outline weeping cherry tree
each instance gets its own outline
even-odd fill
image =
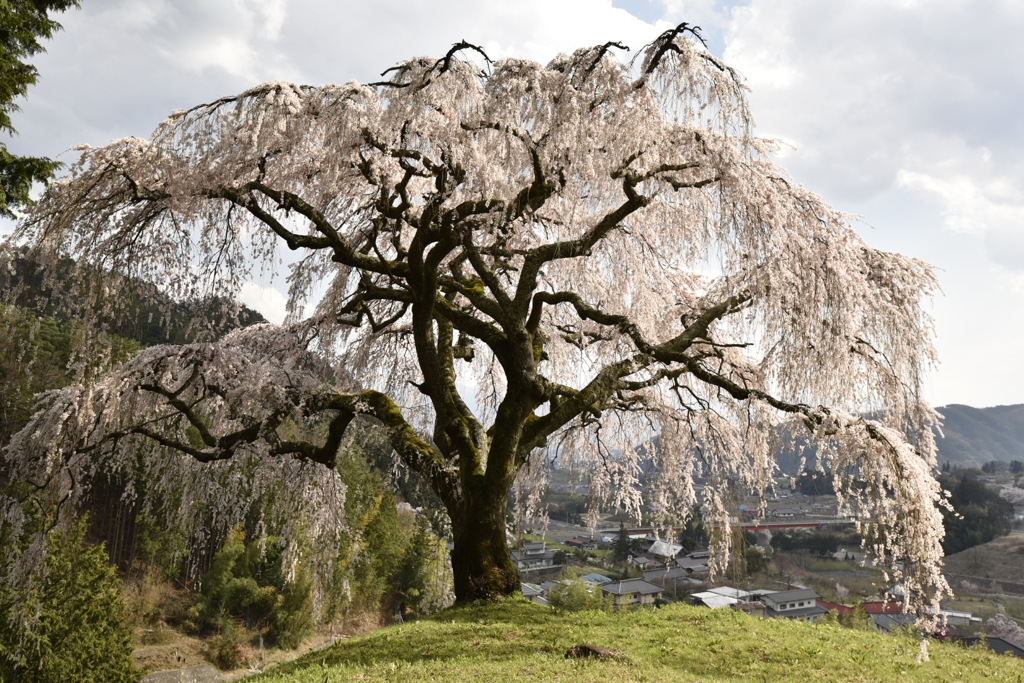
[[[867,246],[846,216],[795,183],[771,159],[773,142],[754,136],[742,78],[707,51],[695,28],[683,24],[662,34],[627,64],[617,42],[580,50],[544,65],[513,57],[493,62],[476,46],[461,42],[440,59],[414,58],[385,71],[381,83],[310,86],[273,82],[171,115],[148,139],[131,138],[83,150],[69,177],[51,186],[13,239],[48,264],[69,258],[103,277],[109,300],[119,277],[151,282],[174,297],[232,296],[258,273],[285,267],[290,288],[287,324],[250,327],[216,343],[154,347],[100,379],[51,394],[6,452],[13,474],[60,499],[79,496],[91,474],[139,457],[197,481],[236,460],[260,469],[295,515],[314,508],[351,422],[366,415],[378,421],[398,463],[422,475],[445,504],[453,530],[454,595],[462,601],[513,594],[520,580],[505,544],[511,492],[555,457],[581,466],[595,500],[665,520],[684,519],[697,504],[715,529],[728,528],[728,490],[764,492],[771,486],[777,435],[798,428],[835,476],[842,506],[858,515],[874,555],[894,566],[914,604],[934,603],[949,590],[940,574],[942,493],[935,480],[934,413],[919,396],[923,377],[933,360],[931,320],[921,307],[937,286],[928,264]],[[727,557],[729,533],[715,533],[717,564]],[[641,472],[654,472],[647,510],[641,494]],[[221,494],[224,506],[242,505],[233,495]]]

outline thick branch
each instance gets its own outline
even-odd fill
[[[429,481],[432,487],[450,509],[457,509],[462,493],[458,479],[435,447],[420,436],[406,421],[397,405],[385,394],[375,391],[366,391],[354,395],[336,394],[325,396],[320,403],[326,408],[353,415],[358,414],[370,415],[381,421],[386,428],[389,443],[404,463]]]
[[[678,377],[686,371],[693,372],[691,364],[699,364],[684,353],[694,344],[707,337],[710,326],[716,321],[736,311],[748,301],[748,297],[740,295],[733,296],[707,309],[681,333],[661,344],[652,344],[642,336],[637,326],[627,316],[604,313],[588,305],[575,293],[561,292],[557,293],[538,293],[536,298],[551,303],[571,303],[582,318],[614,327],[632,340],[639,352],[633,356],[611,364],[600,370],[584,388],[569,395],[564,390],[551,393],[550,398],[563,396],[565,400],[553,401],[551,412],[528,425],[523,441],[534,447],[542,445],[552,433],[585,412],[598,412],[603,409],[605,402],[617,391],[638,390],[651,386],[662,379]],[[651,376],[638,380],[624,381],[628,377],[658,364],[664,367],[653,372]],[[551,390],[553,385],[546,385],[546,389]]]
[[[608,213],[595,225],[579,238],[550,243],[537,247],[526,254],[518,282],[515,304],[519,311],[525,311],[536,288],[538,274],[541,267],[546,263],[555,259],[570,258],[588,255],[596,244],[622,223],[628,216],[649,203],[649,199],[635,192],[634,185],[627,179],[623,184],[628,199],[617,208]]]

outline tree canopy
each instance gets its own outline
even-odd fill
[[[26,95],[29,87],[38,79],[38,70],[24,60],[44,50],[40,40],[49,39],[61,26],[49,15],[79,6],[78,0],[13,0],[0,4],[0,114],[0,131],[10,134],[16,134],[10,115],[18,109],[15,100]],[[0,142],[0,216],[13,217],[13,209],[29,204],[29,192],[33,183],[50,180],[60,163],[45,158],[18,156],[10,153],[4,143]]]
[[[142,279],[183,300],[206,294],[230,296],[260,268],[276,268],[285,252],[290,289],[288,324],[250,327],[217,343],[152,348],[97,382],[56,393],[7,449],[18,477],[58,491],[73,490],[97,467],[121,467],[131,444],[148,444],[146,463],[175,462],[177,476],[203,478],[205,469],[244,461],[307,509],[309,487],[332,470],[348,425],[359,415],[377,419],[400,464],[419,473],[435,489],[451,517],[456,598],[462,600],[505,595],[520,587],[504,541],[510,490],[554,457],[585,464],[594,500],[663,519],[685,518],[698,502],[710,525],[728,525],[727,485],[763,492],[770,485],[777,425],[796,422],[814,439],[843,499],[873,525],[876,557],[902,561],[908,592],[916,602],[942,597],[940,490],[934,479],[933,411],[919,398],[922,378],[933,358],[931,321],[921,306],[937,285],[927,263],[867,246],[846,216],[794,182],[770,159],[775,143],[755,136],[742,77],[709,53],[695,28],[683,24],[662,34],[625,64],[617,42],[580,50],[543,65],[514,57],[492,62],[478,47],[461,42],[440,59],[414,58],[385,71],[380,83],[309,86],[275,82],[173,114],[149,136],[83,150],[69,177],[53,184],[14,238],[44,261],[70,257],[96,271]],[[651,510],[641,510],[640,464],[649,459],[656,475]],[[729,533],[717,533],[713,564],[726,559]],[[295,486],[306,462],[318,474]],[[105,286],[95,278],[82,278],[81,288]],[[694,479],[707,482],[698,501]]]

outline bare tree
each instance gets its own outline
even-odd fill
[[[917,601],[942,597],[940,490],[933,478],[935,413],[919,399],[922,376],[933,359],[930,321],[921,306],[937,285],[926,263],[866,246],[844,215],[793,182],[769,158],[774,143],[754,136],[742,78],[708,52],[695,28],[683,24],[662,34],[628,65],[619,61],[615,42],[558,57],[546,66],[516,58],[492,62],[475,46],[460,42],[441,59],[412,59],[387,70],[381,83],[310,86],[273,82],[171,116],[147,139],[130,138],[84,151],[70,178],[52,186],[15,238],[47,260],[71,257],[95,271],[145,279],[177,297],[235,293],[257,268],[277,267],[281,246],[289,248],[289,324],[248,329],[220,343],[151,349],[99,383],[55,394],[7,451],[23,478],[71,488],[83,476],[56,477],[61,468],[88,470],[144,441],[194,463],[306,461],[331,469],[346,427],[359,414],[379,419],[399,460],[431,483],[451,517],[456,597],[463,601],[518,592],[520,579],[506,548],[506,516],[517,475],[552,456],[592,464],[589,483],[596,497],[640,513],[640,461],[654,462],[654,515],[685,518],[696,501],[694,477],[708,480],[701,503],[707,518],[727,527],[725,484],[764,491],[774,468],[772,441],[783,421],[805,426],[836,479],[843,500],[871,522],[875,556],[903,561],[908,592]],[[321,425],[320,439],[296,438],[295,423]],[[318,369],[335,367],[331,383]]]

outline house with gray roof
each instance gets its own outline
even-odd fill
[[[738,588],[727,586],[720,586],[708,589],[709,592],[729,597],[741,602],[744,602],[750,600],[752,593]]]
[[[735,598],[708,591],[692,593],[689,597],[690,602],[695,605],[707,607],[711,609],[718,609],[732,606],[741,602]]]
[[[613,597],[613,602],[616,607],[635,604],[644,605],[650,605],[662,597],[663,588],[641,579],[631,579],[604,584],[600,587],[604,593]]]
[[[647,550],[647,554],[665,559],[674,558],[682,549],[681,545],[672,544],[665,541],[655,540]]]
[[[597,550],[599,544],[597,540],[589,537],[577,536],[564,542],[565,544],[571,547],[589,551]]]
[[[985,643],[989,649],[998,654],[1005,655],[1011,655],[1020,658],[1024,658],[1024,644],[1018,643],[1012,640],[1000,637],[953,637],[949,639],[954,642],[958,642],[968,646],[974,646],[980,643]]]
[[[887,614],[883,613],[870,615],[876,630],[883,632],[888,633],[903,626],[915,626],[917,620],[916,615],[905,613]]]
[[[676,567],[665,567],[667,568],[650,569],[643,572],[645,580],[661,587],[670,595],[679,597],[680,592],[686,593],[704,585],[704,581],[698,578],[694,578],[688,570]]]
[[[829,611],[816,603],[820,596],[814,591],[810,589],[796,589],[763,594],[760,599],[765,605],[765,615],[769,617],[777,617],[793,619],[804,621],[817,621]]]
[[[550,567],[554,566],[554,551],[547,550],[545,544],[541,542],[535,542],[531,543],[524,543],[522,547],[518,549],[514,549],[510,551],[512,561],[516,563],[517,567],[520,571]]]
[[[705,606],[714,609],[729,607],[740,604],[750,602],[751,598],[751,593],[744,590],[726,586],[719,586],[700,592],[694,593],[690,595],[690,600],[692,604]]]
[[[654,583],[664,586],[666,581],[680,580],[688,578],[691,573],[686,569],[678,567],[666,567],[664,568],[650,569],[643,572],[645,580]]]
[[[628,564],[636,566],[642,569],[649,567],[661,566],[663,563],[661,559],[643,553],[639,553],[635,555],[630,555],[627,559]]]
[[[675,559],[675,565],[680,568],[687,570],[689,573],[702,574],[707,574],[709,570],[707,559],[698,559],[687,557]]]
[[[522,592],[525,597],[532,602],[545,605],[549,604],[543,593],[544,592],[540,585],[526,582],[521,582],[521,588]]]

